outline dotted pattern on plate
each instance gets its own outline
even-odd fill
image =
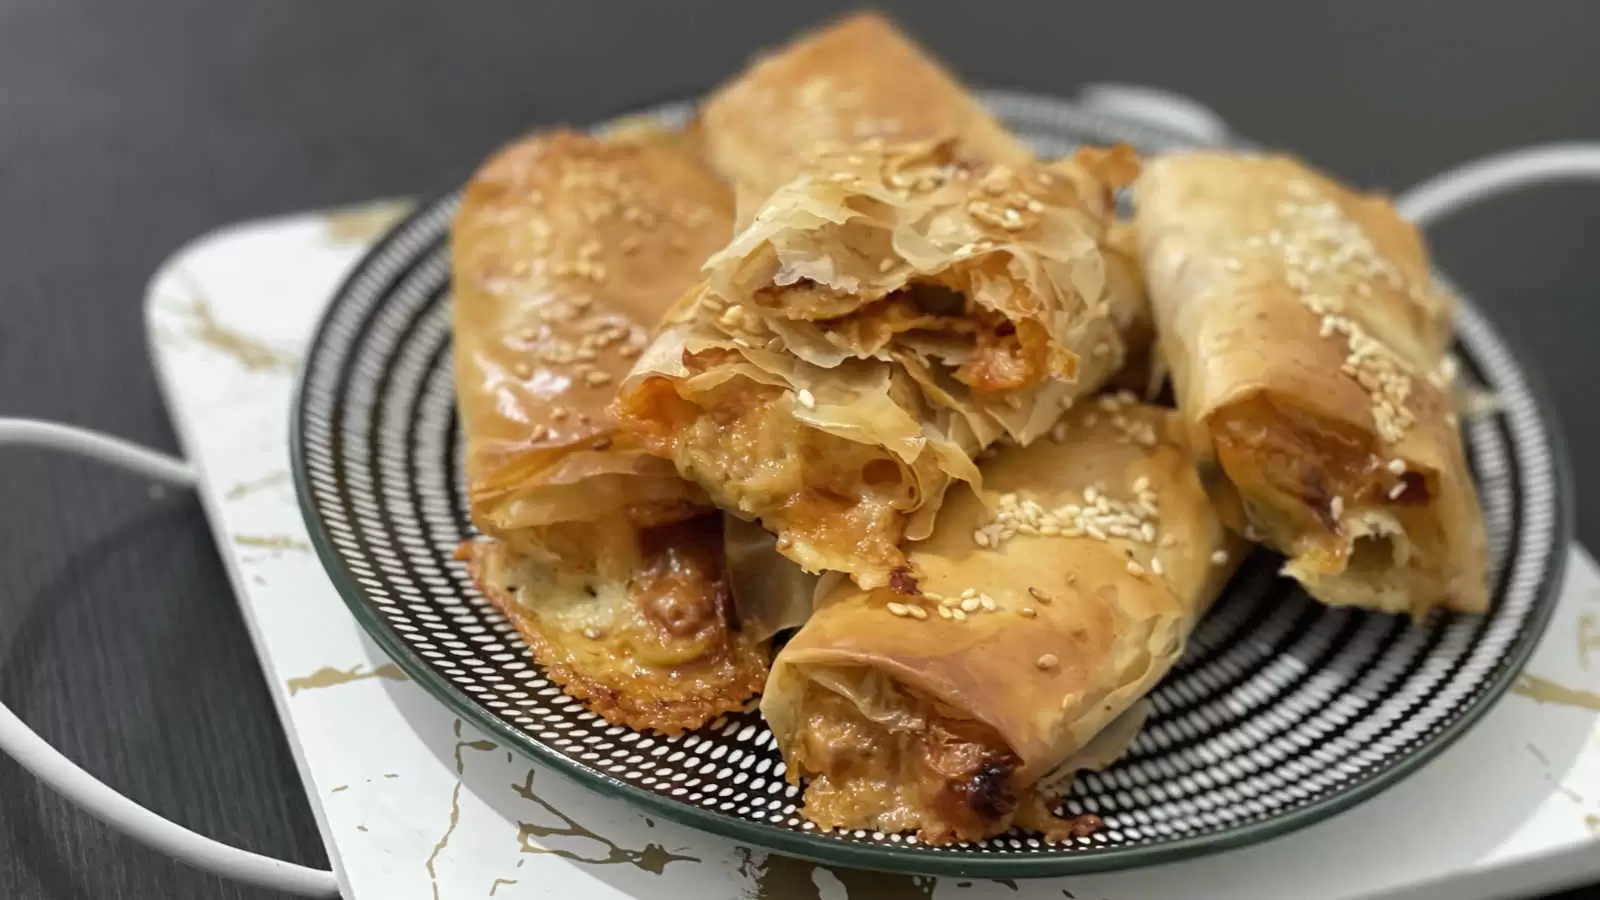
[[[1532,644],[1548,597],[1559,511],[1551,456],[1538,408],[1509,353],[1470,302],[1463,302],[1458,325],[1463,372],[1499,392],[1504,411],[1468,425],[1469,450],[1488,518],[1495,607],[1487,618],[1438,615],[1418,629],[1397,618],[1321,607],[1273,572],[1274,560],[1258,555],[1197,630],[1186,657],[1150,697],[1155,711],[1127,757],[1106,772],[1082,774],[1064,805],[1069,813],[1098,813],[1107,826],[1072,845],[1048,846],[1022,831],[955,847],[917,849],[940,855],[1099,855],[1226,832],[1337,799],[1421,752],[1479,701],[1517,652]],[[337,295],[313,345],[297,413],[307,515],[331,551],[330,565],[356,586],[346,599],[375,613],[392,639],[414,655],[401,664],[429,669],[477,708],[521,732],[523,750],[564,759],[583,774],[617,780],[666,799],[744,821],[757,828],[810,833],[769,732],[755,712],[725,717],[697,732],[672,739],[636,733],[601,721],[545,679],[508,622],[479,597],[453,551],[470,530],[465,511],[460,439],[453,404],[449,344],[447,230],[458,198],[451,195],[420,211],[371,253]],[[1086,113],[1060,101],[991,92],[985,100],[1043,154],[1062,154],[1081,141],[1130,141],[1148,152],[1182,143],[1170,134]],[[893,846],[916,844],[914,837],[857,831],[817,839]],[[683,107],[661,113],[682,122]]]

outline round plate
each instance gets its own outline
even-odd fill
[[[1098,813],[1106,827],[1067,845],[1048,845],[1021,831],[970,844],[930,848],[909,837],[868,832],[820,832],[798,815],[799,791],[787,783],[772,736],[756,712],[724,717],[694,733],[668,739],[609,725],[566,696],[532,663],[512,626],[479,596],[453,551],[469,534],[450,358],[448,228],[459,197],[452,194],[421,209],[370,252],[333,299],[306,361],[291,438],[295,484],[313,542],[330,576],[360,622],[407,673],[464,719],[532,757],[670,818],[783,853],[849,866],[931,874],[1000,877],[1064,874],[1148,864],[1250,843],[1310,824],[1378,793],[1448,745],[1505,690],[1538,640],[1552,607],[1571,530],[1567,478],[1548,413],[1504,343],[1472,304],[1463,300],[1457,330],[1463,372],[1498,393],[1503,412],[1467,424],[1466,437],[1488,524],[1494,612],[1484,617],[1437,615],[1419,627],[1402,618],[1320,606],[1274,572],[1276,560],[1258,553],[1199,627],[1183,660],[1151,695],[1155,713],[1127,756],[1108,771],[1081,775],[1064,805],[1070,813]],[[1045,99],[989,92],[985,101],[1043,154],[1062,154],[1078,143],[1128,141],[1149,153],[1183,143],[1174,136]]]

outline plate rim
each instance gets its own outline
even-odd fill
[[[291,474],[297,504],[316,555],[333,586],[364,631],[405,674],[456,715],[524,756],[588,787],[698,830],[816,863],[908,875],[998,878],[1043,878],[1139,868],[1205,856],[1282,837],[1328,819],[1382,794],[1449,748],[1505,695],[1544,636],[1557,604],[1575,528],[1575,504],[1571,502],[1572,475],[1563,429],[1541,372],[1526,365],[1525,356],[1480,305],[1472,307],[1514,365],[1536,413],[1548,459],[1553,509],[1550,558],[1534,591],[1534,605],[1521,638],[1511,647],[1507,662],[1451,723],[1394,763],[1352,787],[1269,819],[1150,845],[1031,853],[1022,857],[926,853],[919,845],[870,845],[834,840],[821,831],[795,832],[709,810],[637,787],[558,753],[497,716],[439,675],[399,636],[368,599],[332,541],[315,503],[305,454],[304,425],[308,380],[334,315],[355,280],[413,224],[456,196],[459,188],[433,194],[387,230],[344,275],[319,316],[298,369],[290,409],[289,449]],[[983,97],[1017,98],[1077,108],[1067,98],[1007,89],[977,91]]]

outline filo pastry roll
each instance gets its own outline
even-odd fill
[[[770,651],[764,635],[743,632],[734,613],[720,516],[665,462],[640,450],[618,431],[607,405],[665,307],[691,283],[704,256],[725,242],[731,219],[731,193],[670,136],[633,128],[627,137],[604,139],[564,132],[534,135],[496,154],[469,182],[452,232],[455,375],[465,440],[467,485],[473,522],[486,536],[463,547],[471,570],[483,594],[508,616],[550,677],[601,717],[632,728],[677,732],[741,707],[764,681]]]
[[[1289,556],[1285,570],[1323,602],[1422,616],[1435,607],[1477,613],[1487,607],[1485,531],[1452,403],[1453,360],[1447,355],[1455,301],[1432,283],[1424,241],[1385,198],[1355,193],[1292,159],[1195,152],[1152,162],[1136,188],[1136,223],[1165,361],[1196,445],[1219,464],[1243,499],[1250,532]]]
[[[1103,738],[1176,662],[1196,621],[1232,572],[1242,547],[1220,521],[1172,411],[1137,404],[1129,397],[1069,413],[1062,440],[1004,449],[984,463],[982,497],[965,490],[949,501],[932,536],[909,551],[921,574],[914,595],[837,584],[775,660],[761,704],[793,781],[805,783],[803,815],[823,827],[915,832],[930,844],[975,840],[1020,824],[1059,838],[1074,826],[1044,812],[1075,768],[1105,764],[1130,736],[1116,728],[1109,755]]]
[[[465,437],[467,489],[472,520],[479,530],[532,557],[598,559],[608,540],[620,540],[620,564],[627,567],[628,543],[635,528],[678,521],[703,511],[705,498],[697,488],[619,433],[608,406],[665,311],[696,278],[701,262],[725,243],[731,230],[731,191],[668,135],[635,127],[629,137],[610,140],[562,131],[536,135],[512,145],[485,163],[468,184],[451,234],[453,347],[458,403]]]
[[[765,55],[705,100],[690,130],[714,169],[741,188],[741,210],[748,200],[758,204],[776,188],[792,179],[817,152],[856,144],[869,139],[899,141],[953,138],[962,158],[1020,165],[1032,158],[1029,149],[997,121],[948,72],[880,14],[856,13]]]
[[[1112,191],[1136,172],[1137,162],[1126,148],[1087,151],[1049,165],[972,165],[958,161],[947,141],[904,145],[863,144],[849,151],[826,153],[769,199],[752,222],[706,262],[704,279],[674,310],[618,395],[624,425],[643,446],[675,462],[680,473],[701,485],[718,506],[761,524],[778,535],[778,549],[809,571],[845,571],[864,587],[880,587],[906,566],[899,542],[926,537],[949,483],[979,480],[971,458],[1002,435],[1025,445],[1050,429],[1065,404],[1109,379],[1127,355],[1123,335],[1147,317],[1143,298],[1103,241],[1113,215]]]

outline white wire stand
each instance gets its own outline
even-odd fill
[[[148,810],[98,780],[57,751],[5,706],[0,704],[0,750],[79,807],[119,831],[178,860],[237,881],[305,897],[338,897],[340,892],[333,872],[309,868],[249,852],[205,837]],[[57,423],[25,419],[0,418],[0,446],[29,447],[72,454],[125,470],[173,487],[194,488],[196,476],[186,462],[116,438]]]

